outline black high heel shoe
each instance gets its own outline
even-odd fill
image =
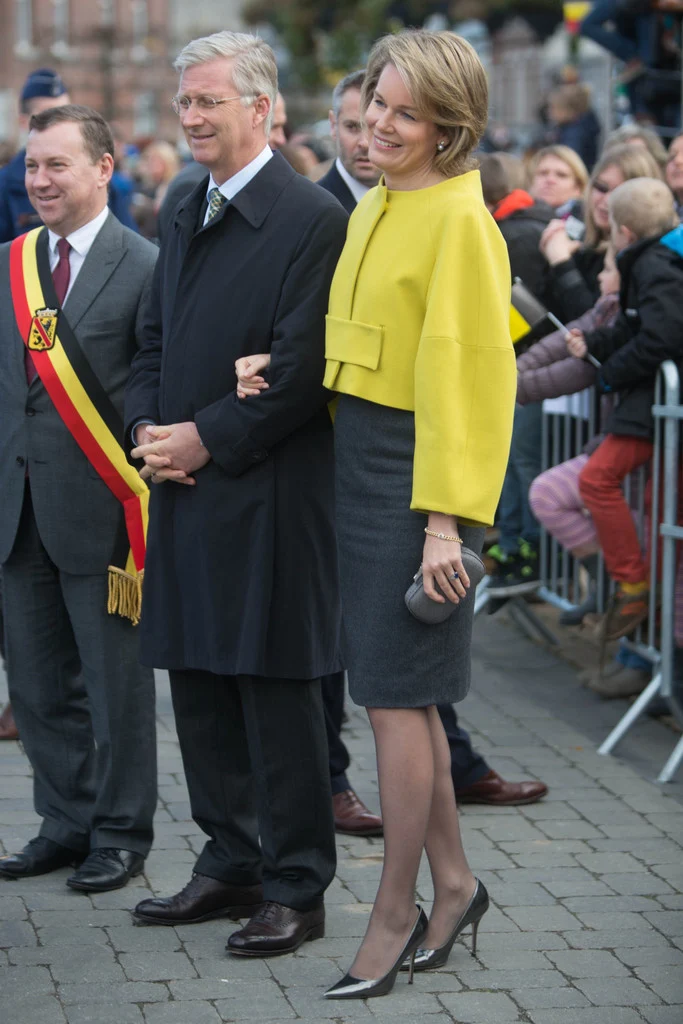
[[[450,936],[443,945],[435,949],[418,948],[410,964],[406,959],[401,967],[401,971],[423,971],[435,969],[445,965],[449,957],[452,948],[457,938],[468,925],[472,924],[472,956],[476,956],[477,932],[481,919],[489,907],[489,897],[487,891],[482,882],[478,878],[473,896]]]
[[[325,998],[336,999],[364,999],[372,997],[384,996],[392,990],[398,973],[405,961],[410,966],[406,968],[409,972],[409,984],[413,983],[413,963],[416,951],[426,935],[428,924],[428,919],[423,909],[418,906],[418,917],[408,938],[396,961],[389,970],[382,978],[368,980],[358,979],[348,974],[325,993]]]

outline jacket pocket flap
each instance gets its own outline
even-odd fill
[[[342,319],[327,315],[326,320],[326,358],[331,361],[355,364],[373,370],[378,368],[383,338],[383,327],[356,321]]]

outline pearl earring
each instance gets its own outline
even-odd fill
[[[437,148],[438,152],[442,152],[445,150],[447,143],[443,141],[441,141],[437,144]]]

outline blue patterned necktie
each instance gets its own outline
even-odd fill
[[[218,187],[216,187],[210,190],[208,198],[208,214],[207,223],[214,219],[220,212],[227,202],[227,200]]]

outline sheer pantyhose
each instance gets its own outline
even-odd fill
[[[461,839],[452,778],[448,742],[436,706],[415,709],[368,709],[376,745],[381,810],[384,823],[384,862],[380,884],[367,931],[350,971],[354,977],[365,979],[379,978],[387,972],[398,956],[416,919],[415,888],[422,852],[426,849],[433,881],[435,900],[425,947],[436,948],[447,939],[474,892],[475,880],[468,866]]]

